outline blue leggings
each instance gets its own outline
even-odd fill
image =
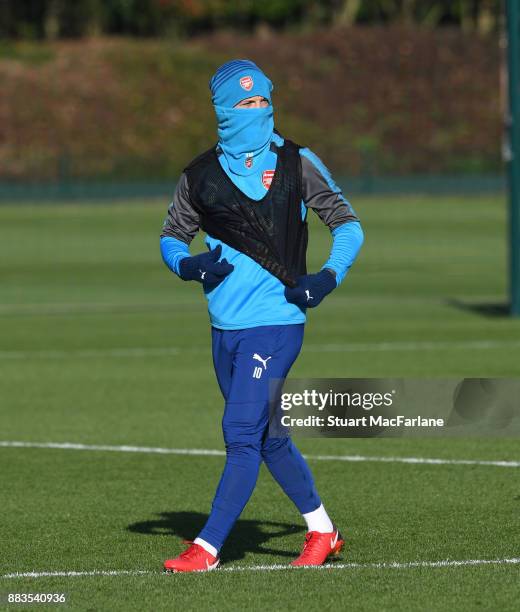
[[[301,454],[289,438],[268,438],[269,404],[269,378],[285,378],[299,353],[303,342],[304,324],[291,325],[264,326],[240,330],[223,330],[212,328],[212,341],[213,359],[218,382],[225,400],[225,407],[222,423],[226,452],[226,463],[214,498],[210,515],[199,536],[219,551],[255,488],[261,461],[265,462],[272,475],[301,513],[308,513],[318,508],[321,502],[315,488],[311,472]]]

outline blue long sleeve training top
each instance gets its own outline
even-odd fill
[[[286,301],[283,283],[247,255],[206,234],[205,241],[210,250],[222,244],[222,257],[235,266],[233,272],[211,291],[205,291],[211,324],[219,329],[242,329],[266,325],[300,324],[306,321],[305,312],[297,306]],[[364,238],[362,229],[356,214],[333,180],[328,170],[317,156],[307,148],[301,148],[300,152],[302,165],[303,198],[302,203],[302,218],[306,217],[309,208],[314,210],[331,231],[333,242],[329,257],[322,267],[335,271],[337,284],[341,283],[356,258]],[[182,259],[190,256],[189,245],[199,229],[198,215],[191,203],[186,175],[182,174],[178,183],[163,226],[160,243],[163,260],[174,273],[179,274],[179,264]],[[248,176],[240,176],[231,172],[224,155],[219,155],[220,164],[239,189],[252,199],[260,200],[265,194],[276,166],[277,148],[283,145],[283,138],[275,132],[270,152],[256,173]]]

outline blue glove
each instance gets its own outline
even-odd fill
[[[208,252],[191,257],[186,257],[181,260],[179,264],[179,277],[186,281],[191,280],[195,280],[206,285],[219,285],[224,279],[224,278],[234,270],[234,266],[223,259],[220,263],[218,260],[221,255],[222,248],[220,243],[216,248]]]
[[[287,301],[296,305],[302,308],[315,307],[319,305],[326,295],[328,295],[337,285],[335,277],[333,273],[327,269],[325,269],[316,274],[301,276],[297,279],[297,286],[294,288],[285,287],[285,296]]]

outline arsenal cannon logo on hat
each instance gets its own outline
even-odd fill
[[[245,76],[240,79],[240,85],[244,90],[249,91],[252,89],[253,85],[253,78],[250,76]]]

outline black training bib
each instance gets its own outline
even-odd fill
[[[308,237],[307,223],[302,218],[301,208],[302,194],[302,174],[299,146],[286,139],[283,146],[278,148],[276,169],[269,189],[264,197],[258,201],[250,198],[237,188],[219,163],[216,148],[209,150],[198,157],[185,169],[192,205],[199,215],[201,228],[208,234],[250,257],[289,287],[295,287],[297,277],[306,273],[306,253]]]

